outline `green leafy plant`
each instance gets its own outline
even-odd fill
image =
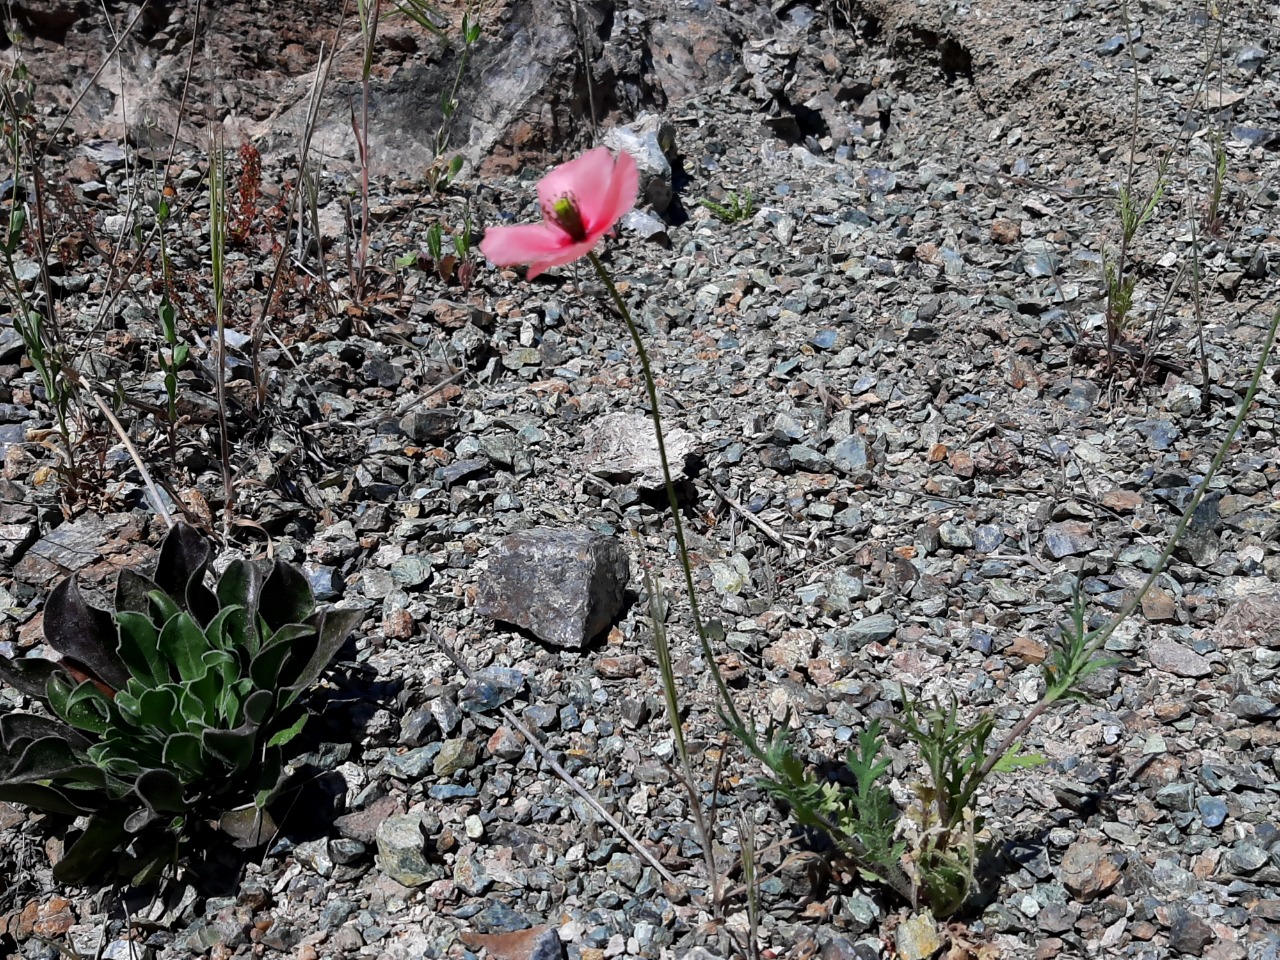
[[[1224,228],[1221,214],[1221,203],[1225,188],[1228,160],[1224,144],[1224,135],[1220,130],[1213,135],[1212,142],[1214,170],[1204,221],[1204,231],[1214,235],[1220,234]]]
[[[35,149],[34,80],[20,59],[0,76],[0,121],[3,131],[2,142],[14,193],[7,221],[0,233],[0,257],[3,261],[3,285],[8,298],[13,326],[22,340],[28,361],[38,376],[55,419],[62,449],[57,452],[63,462],[60,468],[69,487],[78,481],[77,431],[72,424],[72,409],[76,396],[74,371],[70,369],[54,320],[52,302],[47,295],[39,306],[19,274],[18,258],[29,240],[34,249],[32,260],[41,265],[39,273],[44,290],[49,290],[45,251],[40,172],[28,158]],[[29,172],[34,190],[34,215],[29,222],[24,187]]]
[[[433,272],[446,284],[456,281],[465,289],[469,289],[474,279],[477,263],[473,255],[473,235],[469,208],[464,217],[463,225],[449,235],[452,252],[445,252],[445,230],[438,221],[431,224],[425,233],[426,254],[409,253],[397,258],[395,262],[397,268],[417,267],[429,273]]]
[[[727,204],[721,204],[706,198],[699,199],[698,203],[722,221],[730,224],[743,222],[751,219],[755,215],[754,195],[748,187],[742,194],[731,190],[727,195]]]
[[[169,201],[161,199],[157,213],[159,245],[161,263],[162,285],[161,299],[158,313],[164,342],[167,349],[158,350],[158,364],[163,372],[167,403],[166,407],[170,445],[171,450],[176,448],[176,438],[178,386],[178,374],[189,358],[190,347],[179,338],[177,326],[177,312],[169,292],[169,263],[164,236],[164,226],[169,219]]]
[[[210,547],[194,529],[178,524],[165,536],[153,579],[126,568],[117,578],[114,612],[89,606],[73,577],[63,581],[51,592],[44,614],[45,639],[61,659],[0,659],[0,678],[43,703],[51,716],[13,712],[0,717],[0,798],[49,813],[88,818],[78,838],[68,846],[53,870],[60,882],[79,883],[109,867],[141,884],[153,879],[187,853],[199,831],[214,822],[242,824],[235,833],[242,846],[254,846],[274,830],[267,807],[285,784],[285,748],[302,730],[309,716],[302,698],[339,650],[360,615],[357,611],[317,609],[306,579],[296,567],[277,561],[266,571],[244,560],[232,561],[212,588],[205,583]]]
[[[472,49],[481,37],[480,3],[472,3],[463,14],[458,34],[463,46],[450,89],[442,94],[440,99],[441,121],[433,137],[431,162],[428,166],[425,176],[430,192],[435,196],[447,189],[456,179],[464,164],[461,154],[446,159],[454,119],[460,103],[459,94]],[[439,7],[425,0],[397,0],[396,7],[399,12],[444,41],[450,40],[445,26],[447,19]]]

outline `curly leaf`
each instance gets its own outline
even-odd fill
[[[88,815],[101,807],[107,798],[100,791],[76,789],[31,782],[17,783],[0,782],[0,802],[20,803],[42,812],[74,816]]]
[[[124,568],[118,574],[115,588],[114,601],[117,617],[124,612],[131,612],[147,615],[151,610],[149,597],[154,592],[162,592],[158,584],[153,580],[129,568]]]
[[[48,682],[55,676],[62,674],[62,670],[57,663],[43,658],[29,658],[11,659],[0,656],[0,679],[24,694],[42,700],[47,700],[46,690]]]
[[[156,814],[173,813],[181,813],[188,809],[181,782],[171,771],[163,769],[152,769],[144,772],[137,779],[134,785],[134,789],[138,797]]]
[[[8,713],[0,716],[0,743],[6,752],[16,753],[20,741],[34,740],[43,737],[57,737],[66,741],[74,749],[82,749],[88,746],[89,740],[78,731],[60,721],[32,714],[18,713]]]
[[[282,671],[281,680],[291,692],[285,699],[284,706],[294,702],[301,693],[312,685],[332,661],[354,628],[363,618],[363,611],[327,609],[313,616],[310,623],[314,628],[315,643],[308,652],[303,649],[304,637],[294,643],[294,655]],[[300,664],[302,668],[293,673],[294,664]]]
[[[11,783],[50,781],[59,781],[94,787],[106,786],[106,778],[103,771],[76,753],[66,741],[56,736],[50,736],[31,741],[4,774],[4,779]]]
[[[203,580],[210,554],[209,544],[200,533],[186,524],[178,523],[167,534],[160,548],[154,579],[160,588],[174,599],[200,624],[207,624],[218,610],[217,598],[204,584]]]
[[[110,712],[107,699],[90,681],[86,681],[73,688],[61,680],[57,675],[48,682],[45,694],[53,712],[72,727],[101,736],[108,731]]]
[[[64,657],[84,666],[92,677],[114,689],[122,688],[130,677],[127,669],[116,653],[117,639],[115,625],[110,612],[91,607],[84,599],[73,576],[58,584],[51,593],[46,604],[43,627],[46,642]]]
[[[206,764],[202,755],[200,738],[192,733],[183,732],[174,734],[165,742],[162,757],[162,766],[171,767],[176,766],[189,773],[193,778],[206,774]]]
[[[159,638],[159,649],[176,668],[180,679],[188,684],[205,676],[203,656],[210,649],[203,631],[190,614],[180,612],[163,625]]]
[[[126,610],[117,612],[116,619],[118,630],[118,652],[133,678],[147,685],[164,683],[170,678],[159,647],[159,633],[150,619],[143,613]]]

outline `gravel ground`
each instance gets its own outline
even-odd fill
[[[716,716],[714,689],[693,638],[663,499],[643,464],[646,402],[637,357],[589,267],[561,267],[532,282],[482,263],[451,272],[428,261],[426,230],[536,219],[535,170],[430,196],[418,180],[376,182],[372,214],[374,270],[363,292],[347,278],[346,178],[320,176],[316,238],[287,236],[279,204],[297,175],[269,157],[255,216],[229,258],[237,530],[224,556],[273,554],[303,564],[319,598],[368,610],[354,641],[326,682],[301,818],[220,895],[199,897],[182,885],[122,902],[111,890],[55,890],[45,854],[58,848],[38,819],[0,802],[0,950],[34,960],[73,950],[125,958],[126,908],[152,956],[724,958],[743,953],[748,917],[740,895],[716,912],[663,708],[641,566],[663,584],[689,736],[722,872],[736,885],[743,828],[761,851],[760,941],[767,957],[1064,957],[1280,957],[1280,575],[1275,367],[1165,575],[1107,647],[1118,663],[1089,677],[1090,701],[1050,710],[1025,741],[1050,764],[995,780],[979,801],[994,851],[975,908],[944,925],[862,884],[769,800]],[[813,762],[839,757],[872,718],[893,715],[905,691],[995,712],[999,737],[1044,691],[1042,664],[1078,581],[1097,618],[1119,609],[1146,576],[1233,420],[1276,302],[1280,68],[1269,46],[1280,12],[1272,3],[1134,5],[1131,32],[1117,3],[928,3],[894,20],[875,2],[830,11],[783,5],[784,34],[748,43],[732,81],[663,113],[669,161],[605,255],[649,341],[669,429],[687,434],[682,495],[702,607],[725,626],[722,661],[741,710],[762,726],[790,719],[799,752]],[[150,215],[155,158],[105,144],[65,144],[55,196],[67,242],[51,282],[86,379],[122,388],[121,420],[168,491],[169,507],[220,530],[224,498],[207,351],[208,255],[204,157],[178,158],[167,238],[192,351],[176,451],[145,410],[165,396],[156,368],[158,269],[110,267],[112,248]],[[75,568],[91,586],[147,556],[162,532],[129,456],[104,421],[85,440],[93,466],[79,490],[61,490],[46,436],[51,417],[10,326],[0,327],[0,654],[37,649],[40,605],[54,579]],[[490,615],[505,536],[537,527],[603,534],[631,561],[622,607],[596,636],[548,641]],[[1149,192],[1165,159],[1167,189],[1128,253],[1138,284],[1122,350],[1104,350],[1103,254],[1120,243],[1116,196],[1128,176]],[[551,769],[552,759],[644,844],[660,872]],[[914,753],[895,740],[889,750],[896,795],[923,775]],[[260,316],[280,244],[303,255]],[[697,200],[731,206],[750,192],[749,215],[728,223]],[[1220,201],[1210,213],[1217,142],[1226,161]],[[643,156],[655,125],[626,127]],[[519,588],[533,595],[573,586],[536,580]]]

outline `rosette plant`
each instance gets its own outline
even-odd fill
[[[86,601],[73,576],[61,582],[49,595],[44,614],[44,636],[59,660],[0,658],[0,678],[44,704],[48,715],[12,712],[0,716],[0,800],[24,804],[46,813],[76,817],[81,830],[53,868],[57,880],[81,883],[110,865],[137,883],[148,882],[185,855],[195,836],[216,821],[242,823],[236,834],[241,845],[252,846],[272,833],[267,806],[285,785],[287,748],[308,721],[304,695],[335,656],[360,616],[359,611],[317,609],[308,583],[297,567],[277,561],[265,569],[244,560],[232,561],[212,588],[205,582],[210,546],[193,528],[178,524],[163,540],[153,578],[127,569],[118,574],[113,612],[95,608]]]

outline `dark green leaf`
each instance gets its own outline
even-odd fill
[[[268,741],[267,746],[272,747],[282,746],[288,743],[301,733],[310,715],[304,712],[292,725],[275,733]]]
[[[295,643],[295,653],[291,663],[287,665],[281,678],[291,692],[281,705],[292,703],[301,693],[311,686],[332,661],[354,628],[363,619],[363,612],[358,610],[341,610],[329,608],[314,615],[311,621],[315,629],[316,641],[310,650],[301,649],[301,643]],[[302,669],[296,669],[295,664],[300,664]]]
[[[101,736],[108,730],[107,716],[110,711],[107,699],[90,681],[85,681],[73,689],[56,676],[50,680],[46,690],[46,696],[51,708],[60,718],[75,728]]]
[[[145,772],[136,780],[134,788],[139,798],[152,810],[158,814],[169,813],[182,813],[188,808],[181,782],[171,771],[162,769],[153,769]]]
[[[80,885],[86,881],[112,858],[126,835],[122,817],[99,815],[91,818],[85,830],[64,853],[63,857],[53,868],[54,877],[61,883]]]
[[[115,624],[109,612],[92,607],[84,600],[74,577],[69,577],[55,587],[46,604],[43,626],[45,638],[49,645],[64,657],[84,666],[91,675],[113,689],[123,688],[129,677],[127,669],[116,653],[117,640]]]
[[[134,678],[148,685],[163,683],[170,679],[158,646],[159,634],[151,620],[143,613],[128,610],[116,613],[119,638],[118,643],[119,655]]]
[[[8,713],[0,716],[0,744],[8,751],[14,752],[19,740],[34,740],[43,737],[58,737],[67,741],[74,749],[86,747],[90,741],[73,728],[57,720],[27,713]]]
[[[256,565],[241,559],[231,561],[217,583],[217,596],[220,604],[226,607],[238,607],[240,612],[228,622],[225,633],[229,648],[246,651],[244,662],[257,652],[260,642],[257,629],[258,599],[262,589],[264,579],[260,570]]]
[[[258,612],[273,633],[286,624],[304,623],[315,609],[314,598],[308,582],[300,570],[290,564],[278,561],[273,566],[263,585],[259,601]]]
[[[156,589],[147,595],[154,615],[154,623],[165,624],[182,612],[181,607],[166,592]]]
[[[124,568],[118,574],[115,592],[115,608],[117,615],[125,611],[148,614],[151,609],[149,599],[149,594],[161,590],[153,580],[129,568]]]
[[[202,754],[200,737],[190,733],[177,733],[170,736],[164,746],[162,761],[164,765],[171,768],[176,766],[196,777],[203,775],[206,771],[206,765]]]
[[[22,804],[44,812],[74,816],[86,815],[100,808],[105,797],[99,790],[79,790],[37,783],[10,783],[0,782],[0,801]]]
[[[206,729],[202,735],[202,742],[207,750],[231,767],[230,778],[235,779],[243,776],[255,759],[257,742],[262,722],[269,716],[274,698],[272,694],[264,689],[252,694],[245,703],[245,721],[233,730]]]
[[[145,725],[166,733],[176,732],[184,727],[179,714],[177,694],[181,689],[171,683],[147,691],[139,698],[141,721]]]
[[[203,580],[210,553],[208,542],[197,530],[183,523],[177,523],[167,534],[160,549],[154,578],[159,587],[185,608],[198,623],[205,624],[216,614],[218,606],[217,599],[204,584]]]
[[[230,650],[234,647],[228,634],[232,618],[243,615],[243,610],[235,606],[224,606],[212,619],[206,627],[204,632],[211,648],[222,650]]]
[[[179,713],[185,725],[186,731],[197,735],[213,723],[216,704],[207,703],[198,696],[189,688],[183,688],[179,694],[178,701]]]
[[[166,623],[160,633],[158,644],[161,652],[176,667],[181,681],[190,682],[203,676],[205,671],[203,656],[209,649],[207,640],[201,628],[192,617],[185,612],[180,612]]]
[[[159,744],[139,744],[136,740],[119,738],[114,738],[91,746],[87,752],[97,766],[101,768],[118,781],[132,783],[144,770],[143,766],[133,754],[140,753],[150,746],[155,756],[148,761],[150,765],[158,765],[162,762]]]
[[[55,662],[42,658],[28,658],[12,659],[0,656],[0,679],[24,694],[45,701],[47,684],[54,676],[62,673],[62,669]]]
[[[73,750],[66,741],[56,736],[49,736],[32,741],[26,745],[19,756],[5,772],[5,780],[12,783],[56,780],[71,783],[81,783],[87,786],[104,786],[106,781],[102,771]]]

